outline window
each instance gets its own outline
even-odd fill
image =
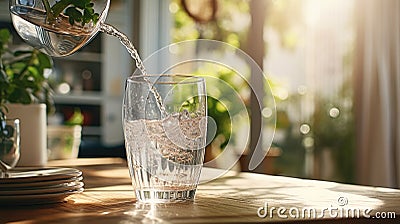
[[[213,116],[217,125],[214,142],[223,152],[227,139],[231,139],[238,153],[244,148],[249,149],[250,120],[245,118],[248,114],[255,120],[251,125],[262,124],[263,150],[268,149],[273,130],[271,123],[276,120],[276,127],[271,149],[270,159],[256,171],[293,176],[317,178],[352,182],[354,142],[351,77],[354,30],[353,19],[353,1],[317,0],[264,0],[265,10],[261,12],[251,8],[251,0],[213,0],[194,1],[172,0],[168,2],[150,6],[160,11],[156,20],[147,19],[143,22],[145,31],[154,30],[148,37],[157,39],[152,46],[152,50],[144,50],[149,54],[173,43],[182,49],[170,47],[167,54],[162,55],[159,59],[176,51],[185,53],[185,57],[190,54],[198,54],[202,52],[222,52],[217,61],[229,61],[241,69],[231,69],[227,66],[201,62],[191,64],[191,70],[200,75],[214,73],[214,78],[209,80],[208,89],[211,97],[209,114]],[[262,90],[264,97],[259,118],[250,102],[252,90],[251,75],[251,66],[236,53],[229,59],[229,51],[236,48],[253,55],[261,52],[263,56],[260,65],[267,76],[266,82],[258,86],[255,92]],[[260,18],[263,31],[260,35],[262,47],[249,52],[249,46],[256,38],[252,32],[252,17]],[[218,48],[211,45],[201,45],[187,44],[199,39],[218,40],[230,46]],[[227,117],[236,121],[241,119],[242,126],[233,128],[223,120]],[[241,107],[236,114],[233,108],[235,100],[243,101],[244,111]],[[189,64],[182,63],[174,67],[171,71],[178,71]],[[156,1],[142,1],[147,8]],[[276,113],[270,98],[271,92],[275,101]],[[142,38],[144,46],[153,42]],[[156,60],[149,60],[156,64],[161,64]],[[225,87],[234,92],[228,94]],[[223,118],[229,110],[233,112]]]

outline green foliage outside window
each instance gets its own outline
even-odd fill
[[[353,161],[355,148],[353,115],[352,110],[352,90],[350,80],[344,82],[335,99],[316,94],[313,102],[315,109],[306,120],[301,120],[290,115],[288,108],[295,110],[300,110],[300,103],[305,96],[298,93],[289,93],[285,100],[274,95],[276,102],[276,130],[284,137],[274,140],[273,145],[282,149],[283,153],[275,164],[283,175],[306,177],[304,169],[305,153],[309,146],[305,139],[314,141],[312,146],[317,162],[323,150],[331,150],[336,169],[335,181],[353,182],[353,172],[354,168]],[[181,7],[181,0],[170,0],[176,10],[172,10],[175,24],[171,33],[174,42],[204,38],[222,41],[238,48],[246,49],[247,35],[250,17],[249,0],[218,0],[218,11],[215,19],[207,23],[196,23]],[[282,0],[278,1],[268,1],[265,25],[266,29],[272,29],[278,33],[279,43],[286,49],[293,50],[298,46],[299,34],[295,32],[296,26],[305,22],[300,19],[304,17],[302,7],[303,1],[293,0]],[[233,134],[229,122],[230,118],[226,107],[214,98],[209,98],[208,104],[209,108],[209,115],[216,120],[218,127],[217,133],[228,139]],[[231,79],[235,74],[231,71],[221,70],[215,73],[216,77],[234,86],[239,93],[246,92],[242,95],[244,102],[249,103],[248,88],[247,82],[236,82]],[[280,89],[281,84],[272,80],[268,80],[274,94]],[[303,123],[310,126],[310,132],[303,134],[298,130]],[[346,66],[350,66],[352,62],[345,61],[351,58],[351,50],[348,55],[343,55]],[[336,117],[329,113],[334,108],[340,111]],[[265,46],[268,55],[268,44],[266,41]],[[222,149],[226,142],[220,145]],[[197,74],[203,74],[200,70]]]

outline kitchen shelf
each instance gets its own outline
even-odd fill
[[[100,136],[102,132],[102,128],[97,126],[84,126],[82,129],[82,133],[83,135],[94,136]]]
[[[101,53],[87,52],[77,52],[69,56],[61,58],[64,60],[78,61],[85,62],[102,62],[102,55]]]
[[[59,104],[79,104],[94,105],[98,105],[102,103],[103,99],[102,94],[98,92],[90,92],[86,91],[84,92],[75,92],[67,94],[55,94],[53,97],[55,102]]]

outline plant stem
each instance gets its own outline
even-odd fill
[[[42,0],[43,3],[45,8],[47,17],[47,21],[50,22],[54,21],[56,17],[55,18],[49,3],[48,0]]]
[[[45,8],[48,22],[53,22],[61,13],[66,8],[72,3],[72,0],[61,0],[57,2],[51,7],[48,0],[42,0],[43,3]]]

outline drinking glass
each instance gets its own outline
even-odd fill
[[[195,194],[203,164],[206,140],[206,123],[207,110],[205,86],[204,78],[192,76],[163,74],[163,75],[143,75],[132,76],[127,79],[123,105],[123,121],[126,151],[129,169],[137,199],[141,202],[162,203],[194,200]]]
[[[0,120],[0,178],[7,177],[7,170],[14,168],[18,161],[20,156],[20,132],[19,119],[6,119],[4,120]]]
[[[64,1],[62,0],[9,0],[9,5],[11,14],[11,18],[15,29],[22,39],[32,46],[51,56],[59,57],[63,56],[67,56],[77,51],[86,44],[96,35],[107,16],[109,10],[110,0],[92,0],[94,12],[98,14],[98,22],[91,21],[83,23],[80,21],[74,21],[70,22],[67,12],[68,8],[74,8],[74,14],[79,13],[85,19],[88,10],[72,7],[70,3],[55,19],[53,14],[46,13],[45,3],[48,3],[49,7],[54,7],[58,1],[58,6]],[[65,7],[57,7],[61,9]]]

